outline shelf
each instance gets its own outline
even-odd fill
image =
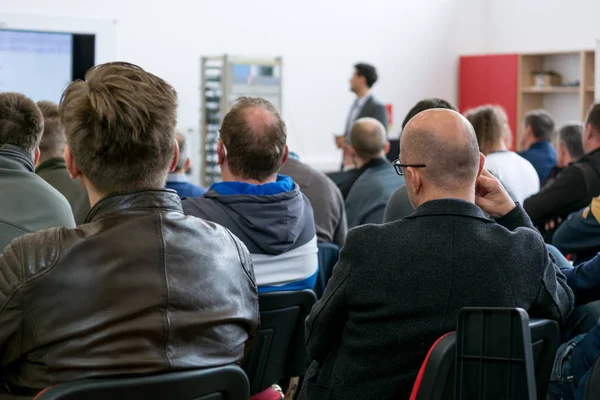
[[[587,91],[585,92],[595,92],[595,87],[593,86],[587,86],[585,90]]]
[[[573,87],[526,87],[522,89],[522,93],[538,93],[542,94],[549,93],[547,94],[556,93],[579,93],[580,89],[578,85]]]

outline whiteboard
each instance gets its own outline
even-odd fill
[[[30,30],[35,31],[89,34],[95,34],[95,63],[98,64],[117,60],[117,45],[116,20],[112,19],[80,18],[38,15],[32,14],[22,14],[4,13],[0,12],[0,29]]]

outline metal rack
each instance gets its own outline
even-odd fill
[[[282,61],[281,57],[269,58],[242,57],[226,55],[212,57],[201,57],[201,64],[201,144],[202,172],[201,179],[203,185],[208,186],[221,180],[220,168],[217,162],[217,145],[219,137],[219,129],[223,118],[237,98],[244,96],[261,97],[268,100],[281,110],[282,104],[282,75],[281,71]]]

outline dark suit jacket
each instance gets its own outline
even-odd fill
[[[306,375],[306,382],[302,390],[305,399],[344,399],[363,400],[407,399],[420,366],[430,347],[441,335],[456,329],[457,314],[464,307],[520,307],[528,311],[531,317],[548,318],[561,322],[569,316],[573,303],[573,295],[560,271],[550,256],[542,239],[520,206],[496,222],[485,217],[483,211],[473,204],[462,200],[445,199],[426,202],[407,218],[384,225],[367,225],[350,230],[346,242],[323,297],[314,307],[306,323],[307,350],[313,362]]]
[[[360,112],[358,114],[355,120],[362,118],[370,117],[375,119],[382,123],[387,132],[388,129],[388,113],[386,108],[384,104],[371,95],[364,105]],[[352,125],[353,121],[349,124],[345,133],[348,141],[349,139],[349,132]],[[352,107],[349,112],[352,113]],[[347,117],[350,118],[350,115]]]

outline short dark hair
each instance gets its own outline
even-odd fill
[[[241,97],[225,116],[220,131],[221,140],[227,151],[228,166],[234,175],[243,178],[261,181],[279,170],[282,164],[287,138],[286,126],[276,108],[269,102],[263,98]],[[254,108],[258,108],[266,111],[270,118],[264,119],[259,123],[247,120],[248,112]]]
[[[97,190],[104,194],[163,187],[174,155],[177,100],[177,92],[167,82],[135,65],[122,62],[115,62],[95,66],[86,73],[84,81],[79,80],[71,83],[64,92],[60,104],[60,119],[65,128],[68,143],[78,167]]]
[[[403,129],[409,121],[416,115],[423,111],[430,109],[447,109],[458,112],[458,109],[451,103],[443,99],[439,98],[428,98],[421,100],[413,106],[406,116],[402,124]]]
[[[555,128],[555,124],[554,120],[550,114],[545,110],[541,109],[537,109],[529,112],[526,114],[524,120],[525,126],[530,126],[532,130],[534,137],[546,141],[550,141],[554,133]]]
[[[10,92],[0,93],[0,144],[8,144],[16,146],[24,150],[29,153],[33,153],[37,147],[41,138],[44,127],[44,123],[42,113],[35,103],[29,98],[19,93]]]
[[[64,128],[57,117],[44,118],[44,130],[39,146],[41,155],[40,159],[47,160],[53,158],[62,158],[63,156],[67,141]]]
[[[369,64],[363,63],[357,63],[354,67],[356,71],[357,76],[361,77],[365,77],[366,83],[370,89],[376,82],[378,78],[378,75],[375,67]]]
[[[587,117],[586,123],[591,125],[594,129],[596,132],[600,134],[600,103],[596,103],[591,107]]]
[[[558,141],[563,143],[572,159],[575,160],[580,159],[585,153],[583,146],[582,135],[583,137],[583,125],[579,123],[571,123],[565,125],[561,127],[558,133]]]
[[[37,105],[41,111],[44,118],[44,119],[53,118],[59,118],[59,108],[58,104],[47,100],[37,101]]]

